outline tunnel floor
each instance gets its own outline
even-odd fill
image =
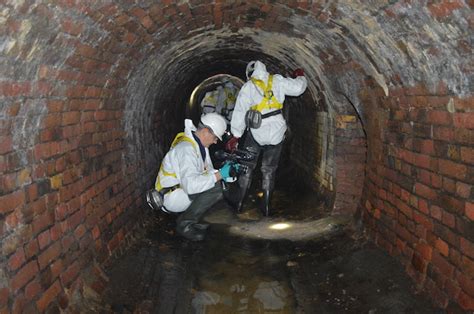
[[[433,307],[428,300],[417,293],[400,264],[381,250],[366,242],[355,239],[344,225],[347,221],[340,218],[322,218],[328,214],[321,202],[315,202],[315,196],[295,199],[277,191],[274,197],[275,214],[270,218],[261,218],[255,206],[258,202],[252,196],[247,203],[248,211],[236,217],[224,202],[218,203],[206,220],[212,224],[205,240],[201,242],[191,242],[174,235],[174,217],[155,213],[148,216],[154,222],[145,237],[106,270],[109,279],[104,296],[107,307],[112,313],[443,313]],[[294,230],[288,238],[275,236],[281,231],[277,230],[267,233],[263,230],[282,221],[292,221]],[[310,239],[297,236],[302,234],[304,230],[315,229]],[[292,211],[283,208],[299,208]],[[309,224],[302,227],[298,223]]]

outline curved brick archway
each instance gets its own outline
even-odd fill
[[[289,119],[294,135],[289,154],[293,164],[303,172],[303,179],[329,198],[336,211],[354,213],[358,205],[370,239],[401,260],[409,274],[443,307],[456,304],[465,310],[474,308],[474,215],[473,190],[474,138],[470,33],[472,26],[471,4],[467,1],[332,1],[142,1],[139,5],[132,1],[5,1],[1,2],[0,88],[0,233],[3,257],[0,270],[0,309],[22,312],[67,306],[71,299],[67,292],[79,288],[92,258],[101,264],[123,247],[140,223],[143,190],[149,185],[173,134],[181,128],[187,97],[203,79],[222,72],[242,78],[247,61],[262,59],[271,71],[285,73],[298,66],[305,68],[310,85],[303,98],[288,101],[291,108]]]

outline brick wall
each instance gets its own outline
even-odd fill
[[[350,206],[357,193],[348,186],[356,183],[347,173],[351,163],[359,169],[362,150],[348,151],[347,147],[363,146],[359,122],[353,122],[354,112],[339,107],[336,95],[342,91],[361,112],[367,137],[368,163],[361,207],[367,211],[365,218],[372,239],[404,260],[409,273],[429,290],[441,306],[455,302],[465,309],[472,308],[472,220],[473,216],[472,193],[472,93],[469,76],[471,48],[466,39],[470,31],[470,6],[462,1],[367,3],[363,1],[236,1],[232,2],[190,1],[115,1],[110,3],[67,0],[50,2],[5,0],[1,3],[0,93],[0,235],[2,256],[0,260],[0,312],[58,311],[71,303],[70,292],[81,288],[86,270],[94,260],[102,265],[132,239],[133,231],[140,223],[143,191],[150,186],[159,163],[174,132],[181,129],[187,95],[204,79],[223,71],[243,78],[246,62],[255,59],[265,60],[271,72],[282,73],[303,66],[310,83],[301,111],[294,111],[305,128],[294,123],[295,131],[306,139],[294,144],[293,160],[312,175],[304,177],[316,188],[333,197],[336,191],[336,208]],[[374,79],[373,86],[364,83],[370,77]]]
[[[361,202],[366,209],[365,219],[371,239],[390,253],[400,258],[411,277],[432,296],[434,301],[441,307],[452,306],[457,303],[464,309],[472,309],[474,305],[474,223],[473,215],[474,184],[474,124],[473,99],[455,97],[441,84],[436,92],[430,92],[423,86],[390,90],[390,97],[366,98],[368,102],[376,102],[380,104],[379,116],[381,125],[385,125],[378,139],[373,138],[373,142],[380,140],[381,153],[369,154],[368,173],[365,194]],[[378,127],[372,123],[371,132]]]

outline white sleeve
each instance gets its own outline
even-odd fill
[[[303,76],[299,76],[293,79],[294,78],[286,78],[278,74],[279,78],[280,82],[281,82],[280,87],[284,94],[290,96],[300,96],[306,90],[307,86],[307,81],[305,77]]]
[[[208,190],[215,186],[216,180],[215,174],[211,171],[206,172],[202,172],[200,168],[200,162],[198,158],[201,158],[195,151],[191,144],[183,143],[181,147],[176,151],[177,155],[176,166],[178,170],[178,178],[180,178],[180,184],[184,191],[189,195],[200,193]]]
[[[245,119],[245,115],[248,110],[252,105],[252,100],[250,96],[250,89],[253,87],[248,83],[244,84],[238,94],[231,121],[231,131],[234,136],[240,138],[243,134],[246,128]]]

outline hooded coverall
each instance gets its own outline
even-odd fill
[[[202,217],[208,209],[222,198],[222,190],[221,186],[217,181],[208,148],[204,147],[200,148],[192,133],[196,129],[191,120],[185,119],[185,131],[177,135],[169,152],[165,155],[156,180],[155,189],[159,191],[163,188],[177,186],[179,187],[165,194],[164,199],[164,207],[171,212],[184,212],[177,218],[177,232],[185,236]],[[205,157],[202,156],[201,149],[205,152]]]
[[[224,86],[218,86],[216,90],[214,90],[207,92],[202,100],[200,105],[204,114],[215,112],[223,116],[226,120],[229,125],[231,120],[235,104],[236,98],[236,87],[231,82],[227,82]]]
[[[260,61],[256,61],[254,70],[249,81],[244,84],[240,90],[237,98],[231,122],[231,132],[235,137],[240,138],[246,129],[245,115],[248,110],[253,108],[259,111],[263,114],[282,109],[285,96],[299,96],[306,90],[307,84],[307,79],[303,76],[299,76],[295,78],[286,78],[277,74],[272,76],[268,73],[264,64]],[[253,162],[249,163],[249,171],[244,175],[239,178],[240,191],[241,195],[237,206],[240,211],[244,197],[249,186],[250,186],[252,173],[256,166],[259,154],[263,153],[261,170],[263,178],[262,187],[264,193],[266,210],[268,215],[268,208],[271,195],[274,187],[275,175],[278,165],[282,148],[282,142],[287,128],[286,121],[281,113],[262,119],[261,126],[257,129],[251,128],[245,139],[244,148],[256,153],[256,157]]]

